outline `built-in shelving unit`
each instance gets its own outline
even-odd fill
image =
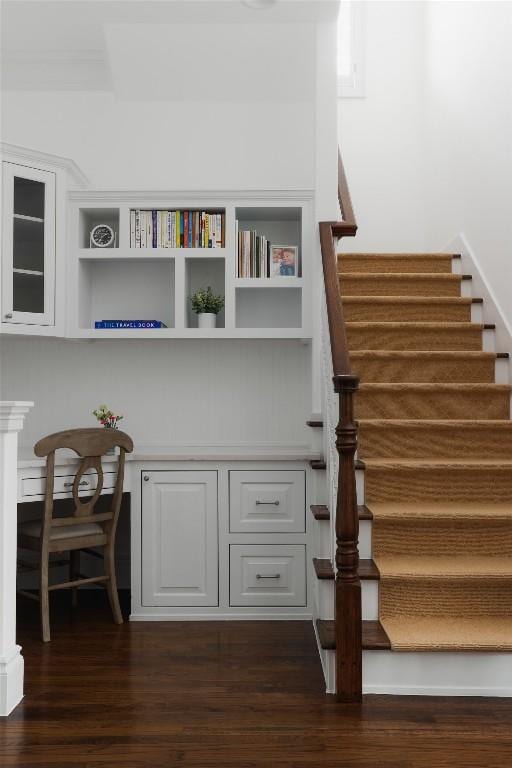
[[[76,293],[76,300],[69,300],[68,336],[95,339],[128,338],[307,338],[311,337],[310,306],[312,235],[312,192],[279,192],[201,193],[95,192],[70,192],[69,231],[70,286]],[[222,237],[215,247],[194,247],[150,247],[134,247],[133,214],[135,210],[158,211],[204,211],[223,216]],[[238,277],[237,231],[247,228],[266,238],[273,244],[297,248],[295,275],[264,277]],[[216,329],[200,329],[190,304],[190,296],[196,289],[209,287],[225,297],[225,307],[218,316]],[[167,327],[134,329],[96,329],[95,320],[159,320]],[[116,232],[113,244],[105,248],[91,247],[90,232],[97,224],[107,224]]]

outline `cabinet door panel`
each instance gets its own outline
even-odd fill
[[[143,474],[143,478],[142,509],[142,583],[143,605],[148,606],[218,606],[218,531],[217,508],[217,473],[213,471],[196,472],[192,471],[158,471]]]
[[[2,265],[2,322],[36,325],[53,325],[55,321],[54,313],[55,289],[55,173],[5,162],[2,164],[3,176],[3,242]]]

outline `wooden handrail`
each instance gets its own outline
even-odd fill
[[[338,486],[335,519],[336,545],[335,620],[336,652],[336,687],[338,701],[355,702],[362,700],[362,633],[361,588],[358,570],[359,561],[358,544],[359,527],[355,470],[355,454],[357,447],[357,424],[354,418],[354,401],[359,383],[359,378],[352,373],[339,283],[336,240],[343,237],[353,237],[358,230],[342,160],[339,153],[338,160],[338,199],[343,220],[334,222],[319,222],[326,302],[333,370],[334,391],[339,395],[339,419],[336,429],[336,446],[339,456]]]

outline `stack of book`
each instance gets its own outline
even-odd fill
[[[245,231],[239,231],[237,223],[237,277],[246,278],[270,277],[271,273],[271,243],[263,236],[258,235],[255,230]]]
[[[146,210],[136,209],[130,211],[130,248],[220,248],[224,246],[225,221],[225,213],[219,213],[195,210]]]

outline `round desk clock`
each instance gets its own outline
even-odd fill
[[[103,224],[95,225],[90,232],[90,247],[106,248],[115,245],[115,234],[113,229],[109,225]]]

